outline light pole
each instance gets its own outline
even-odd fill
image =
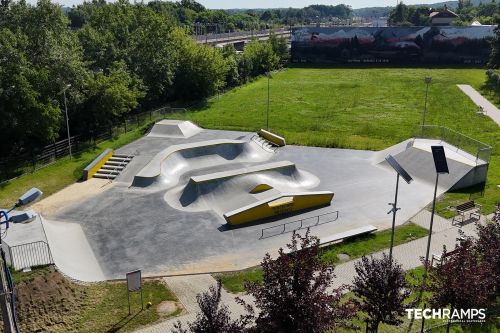
[[[425,85],[426,83],[426,88],[424,105],[424,109],[422,123],[422,137],[423,135],[424,129],[426,117],[427,108],[428,92],[429,86],[432,81],[432,77],[426,77],[424,80]]]
[[[449,174],[449,171],[446,158],[445,152],[443,146],[431,146],[434,161],[436,172],[436,177],[434,193],[432,211],[428,238],[428,242],[426,251],[425,264],[425,275],[427,274],[429,255],[430,250],[431,240],[435,210],[437,190],[439,177],[440,174]]]
[[[389,164],[397,173],[395,196],[394,203],[389,203],[389,205],[392,205],[392,209],[387,214],[393,213],[392,225],[391,234],[391,239],[389,255],[389,258],[392,262],[392,257],[394,241],[395,224],[397,211],[401,209],[397,207],[398,194],[399,182],[400,175],[409,185],[413,179],[401,165],[396,161],[392,155],[388,155],[385,159]]]
[[[12,333],[19,332],[15,315],[15,301],[14,288],[10,274],[9,268],[6,261],[1,238],[1,229],[0,231],[0,254],[1,258],[0,269],[0,307],[2,315],[3,324],[5,333]],[[43,194],[38,188],[32,188],[21,196],[16,204],[12,208],[7,211],[0,211],[0,221],[4,217],[5,221],[0,223],[0,225],[5,224],[8,230],[10,221],[8,214],[16,208],[26,205],[38,199]]]
[[[267,94],[267,109],[266,126],[266,130],[269,130],[269,118],[270,100],[270,80],[272,77],[272,73],[269,71],[265,73],[268,79]]]
[[[71,84],[67,84],[61,92],[64,96],[65,113],[66,121],[67,134],[68,142],[68,147],[69,151],[70,159],[72,158],[71,141],[69,124],[69,120],[67,107],[66,90],[70,88],[71,86]]]

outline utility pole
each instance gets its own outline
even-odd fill
[[[66,90],[71,87],[71,84],[67,84],[63,90],[62,91],[62,92],[64,96],[65,114],[66,120],[67,134],[68,142],[68,146],[70,159],[72,158],[71,141],[69,125],[69,120],[67,107]]]

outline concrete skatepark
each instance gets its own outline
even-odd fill
[[[311,233],[322,238],[369,225],[382,229],[390,227],[391,219],[388,203],[393,201],[396,173],[383,159],[391,153],[416,180],[410,184],[400,183],[397,224],[402,224],[430,203],[434,190],[435,172],[430,146],[438,144],[445,146],[450,174],[440,176],[438,195],[452,188],[469,186],[485,175],[486,163],[465,152],[438,140],[410,139],[380,152],[295,146],[287,145],[274,151],[254,139],[255,133],[201,129],[192,123],[169,120],[157,123],[148,135],[118,150],[120,154],[135,156],[113,183],[103,182],[99,191],[57,211],[42,214],[42,223],[55,263],[62,272],[75,279],[87,281],[122,278],[129,271],[141,268],[146,276],[212,272],[241,269],[258,264],[266,252],[274,253],[290,240],[291,233],[281,233],[283,223],[302,219],[303,226],[321,224],[311,228]],[[243,207],[309,193],[334,194],[331,204],[236,227],[228,226],[226,215]],[[270,228],[264,238],[262,229],[277,226],[276,231]],[[294,229],[298,226],[292,223],[284,228]],[[338,210],[338,220],[330,218]]]

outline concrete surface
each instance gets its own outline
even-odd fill
[[[188,165],[178,175],[177,185],[159,182],[153,186],[139,188],[130,186],[136,174],[151,162],[157,154],[172,146],[220,139],[247,141],[241,145],[251,145],[252,133],[204,130],[190,138],[163,138],[147,137],[140,139],[116,151],[120,154],[134,153],[135,157],[130,164],[112,184],[75,204],[51,214],[44,215],[52,227],[46,228],[48,241],[53,248],[53,255],[68,267],[68,275],[77,279],[96,280],[124,277],[126,272],[141,268],[146,276],[235,270],[258,264],[266,252],[273,252],[290,240],[290,234],[260,239],[263,228],[339,210],[341,215],[337,221],[313,227],[311,233],[321,238],[367,225],[373,225],[382,230],[391,224],[388,203],[393,201],[396,175],[392,169],[380,162],[381,152],[290,146],[282,147],[275,153],[269,153],[258,146],[250,148],[260,157],[266,155],[266,162],[292,161],[300,171],[318,178],[320,182],[311,186],[307,190],[335,192],[335,197],[331,206],[240,228],[229,229],[220,213],[226,202],[236,202],[237,191],[229,188],[218,204],[221,208],[213,207],[213,201],[203,200],[211,209],[185,212],[164,197],[174,188],[182,192],[192,177],[255,166],[263,162],[261,158],[244,160],[224,159],[227,163],[207,163],[190,160],[193,155],[180,155]],[[411,184],[400,183],[399,208],[397,224],[404,223],[432,201],[433,183],[434,166],[429,152],[412,146],[408,141],[384,152],[393,151],[402,163],[413,163],[416,181]],[[455,181],[470,171],[473,166],[450,159],[450,177],[444,177],[438,194],[443,193]],[[195,157],[211,158],[213,154],[202,154]],[[304,190],[294,189],[298,193]],[[85,252],[88,258],[82,257]]]
[[[479,107],[482,107],[485,112],[486,112],[486,116],[490,117],[494,121],[500,126],[500,111],[495,105],[490,102],[472,87],[470,85],[466,85],[458,84],[458,88],[463,91],[466,95],[470,97],[473,102]]]

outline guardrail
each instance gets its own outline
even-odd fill
[[[276,29],[274,30],[270,29],[256,30],[233,32],[221,33],[210,33],[206,34],[192,35],[191,37],[198,42],[213,42],[231,40],[242,38],[242,39],[246,39],[249,37],[263,37],[268,35],[271,33],[279,34],[283,34],[290,33],[290,30],[287,28],[280,29]]]
[[[337,220],[339,216],[339,211],[335,211],[324,214],[318,215],[311,217],[293,221],[262,229],[260,239],[268,238],[280,235],[286,233],[293,232],[305,228],[309,228],[333,222]],[[275,229],[279,231],[279,233],[264,236],[267,231]],[[295,228],[288,228],[286,227],[292,225],[299,226]]]
[[[52,256],[49,245],[44,241],[38,241],[29,243],[12,246],[8,246],[6,254],[6,261],[16,270],[20,270],[29,267],[33,267],[51,264],[55,263]]]
[[[464,151],[476,157],[476,163],[480,160],[488,163],[490,160],[492,151],[492,147],[489,145],[469,137],[452,129],[443,126],[435,125],[420,125],[414,137],[428,139],[437,139],[448,143],[454,146],[459,150]]]

